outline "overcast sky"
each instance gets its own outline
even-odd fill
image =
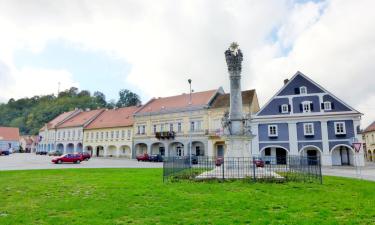
[[[60,81],[62,90],[71,86],[92,91],[99,90],[107,96],[107,100],[116,99],[118,90],[127,88],[141,95],[144,103],[151,97],[180,94],[188,91],[187,78],[193,79],[193,89],[199,91],[221,87],[228,91],[229,82],[223,53],[232,41],[237,41],[244,54],[242,89],[256,88],[261,106],[283,85],[283,80],[292,76],[297,70],[302,72],[364,114],[362,125],[366,127],[375,117],[375,12],[375,0],[294,1],[290,0],[228,1],[211,0],[159,1],[153,0],[115,1],[73,0],[69,1],[29,0],[0,0],[0,102],[5,102],[10,98],[30,97],[34,95],[56,93]]]

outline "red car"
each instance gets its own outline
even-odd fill
[[[139,155],[136,157],[137,161],[149,161],[149,155],[147,153],[143,153],[145,154]]]
[[[84,153],[79,153],[77,154],[82,156],[82,160],[88,161],[91,157],[90,153],[86,152],[82,152]]]
[[[83,160],[81,155],[77,154],[66,154],[59,157],[57,157],[53,159],[52,158],[52,162],[56,164],[67,163],[79,163]]]
[[[224,159],[223,157],[218,157],[215,161],[215,165],[217,166],[221,166],[222,163],[223,165]]]

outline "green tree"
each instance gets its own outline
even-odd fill
[[[119,99],[117,103],[116,104],[117,107],[122,107],[135,106],[141,103],[139,96],[137,94],[130,91],[126,89],[121,89],[119,93]]]

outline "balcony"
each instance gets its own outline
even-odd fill
[[[173,131],[169,131],[165,132],[155,132],[155,138],[160,139],[174,139],[175,137],[175,132]]]

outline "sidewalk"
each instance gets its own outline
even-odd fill
[[[323,175],[336,176],[354,178],[362,179],[366,180],[375,181],[375,163],[366,162],[366,163],[365,167],[361,167],[360,170],[360,176],[357,175],[356,167],[352,166],[338,166],[326,167],[322,167],[322,173]]]

